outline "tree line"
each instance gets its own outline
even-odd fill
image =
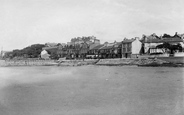
[[[33,44],[33,45],[26,47],[20,50],[18,49],[16,49],[11,52],[9,52],[5,54],[4,58],[10,58],[11,59],[16,57],[21,58],[39,58],[40,57],[40,53],[41,53],[43,47],[45,47],[45,45],[43,44]]]

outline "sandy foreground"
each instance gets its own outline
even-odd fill
[[[128,66],[123,67],[93,66],[82,66],[78,67],[10,67],[0,68],[0,115],[184,115],[184,68],[170,68],[162,67],[158,68],[150,67],[149,68]]]

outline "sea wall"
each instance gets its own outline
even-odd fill
[[[100,65],[113,65],[111,66],[116,65],[142,65],[154,63],[161,64],[166,63],[168,62],[158,59],[148,59],[144,58],[140,59],[136,58],[124,58],[120,59],[102,59],[100,60],[95,64]]]
[[[75,60],[64,60],[60,61],[52,60],[0,60],[0,66],[55,66],[53,65],[60,66],[74,66],[91,65],[102,65],[107,66],[130,65],[155,65],[153,66],[161,65],[165,64],[170,65],[169,61],[164,61],[160,59],[154,58],[151,59],[147,58],[123,58],[119,59],[115,58],[117,59],[93,59]]]
[[[184,57],[159,57],[159,59],[167,61],[173,63],[177,63],[175,64],[179,63],[184,64]]]
[[[97,59],[86,59],[82,60],[64,60],[59,63],[58,66],[77,66],[86,65],[90,65],[94,64],[99,60]]]
[[[43,66],[54,65],[58,64],[54,61],[56,60],[1,60],[0,62],[0,66]]]

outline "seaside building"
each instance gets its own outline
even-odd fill
[[[164,54],[164,56],[169,56],[169,52],[168,49],[160,47],[162,46],[162,45],[166,43],[170,45],[180,46],[181,44],[181,47],[184,47],[184,43],[182,37],[176,33],[174,36],[171,36],[167,34],[163,34],[165,35],[159,37],[154,34],[153,34],[149,36],[147,36],[143,35],[142,42],[144,46],[145,55],[146,54]],[[178,51],[179,53],[179,50]],[[181,50],[180,51],[181,53]]]
[[[104,47],[99,48],[99,57],[103,59],[106,58],[112,58],[113,56],[112,57],[113,51],[113,47],[114,43],[111,43],[105,42],[103,46]]]
[[[142,45],[142,44],[137,36],[136,38],[128,39],[125,38],[122,42],[122,58],[138,58],[139,54],[140,56],[140,52]]]
[[[85,36],[82,37],[72,38],[70,42],[71,43],[67,45],[75,45],[85,43],[90,44],[95,43],[96,44],[100,44],[100,40],[99,39],[95,39],[97,38],[93,36],[83,37]]]
[[[58,54],[61,58],[66,57],[68,59],[82,59],[86,58],[86,54],[87,55],[89,50],[96,46],[100,44],[100,40],[96,39],[96,37],[92,36],[88,36],[90,37],[82,37],[72,38],[70,42],[68,42],[66,43],[68,44],[63,47],[59,47],[57,52]]]
[[[57,52],[59,47],[58,44],[53,44],[55,45],[48,45],[50,46],[46,45],[46,47],[44,47],[43,46],[42,51],[47,51],[47,53],[51,56],[48,56],[52,59],[54,59],[58,58],[58,56]]]
[[[163,40],[155,34],[151,34],[150,36],[145,36],[144,34],[141,41],[144,45],[144,53],[149,54],[151,52],[152,53],[156,52],[154,53],[158,52],[158,53],[162,52],[162,50],[155,47],[163,43]]]
[[[95,58],[138,58],[140,54],[141,55],[148,55],[158,53],[163,54],[167,52],[166,49],[158,47],[164,43],[168,43],[172,45],[176,45],[180,44],[183,49],[184,45],[183,38],[184,38],[184,34],[177,34],[177,33],[173,36],[172,36],[165,34],[162,36],[157,36],[154,32],[153,34],[146,36],[148,35],[143,35],[142,40],[137,37],[130,39],[126,39],[126,38],[121,42],[116,42],[116,41],[112,43],[105,42],[104,44],[100,44],[100,40],[93,36],[72,38],[67,44],[62,43],[45,43],[46,47],[42,48],[42,49],[47,51],[51,56],[50,55],[51,59],[53,55],[62,58],[66,57],[68,59],[74,59]]]
[[[102,58],[121,58],[122,54],[121,55],[122,46],[122,42],[116,42],[116,41],[112,43],[105,42],[102,47],[101,47],[97,50],[99,50],[99,57]]]
[[[83,44],[82,42],[79,52],[79,58],[83,58],[82,59],[86,58],[86,56],[89,50],[89,46],[85,41]]]
[[[114,43],[113,52],[113,58],[122,58],[122,42],[116,42]]]
[[[88,51],[87,58],[99,58],[100,52],[99,54],[99,49],[105,45],[101,44],[99,45],[98,45],[92,48]]]
[[[49,58],[50,56],[46,50],[43,50],[40,55],[41,55],[41,58],[46,60],[49,59],[51,58]]]

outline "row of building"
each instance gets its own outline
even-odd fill
[[[77,59],[92,58],[102,58],[100,59],[109,58],[137,58],[141,55],[162,54],[168,54],[168,50],[167,52],[165,48],[158,48],[157,46],[162,44],[164,43],[168,43],[174,45],[178,45],[182,47],[182,49],[177,52],[182,52],[183,50],[184,44],[183,38],[184,40],[184,35],[180,35],[176,33],[174,36],[172,36],[165,34],[164,35],[159,37],[155,34],[152,34],[148,36],[144,35],[140,38],[136,37],[131,39],[124,38],[123,41],[110,43],[106,42],[102,44],[101,45],[100,40],[93,36],[87,37],[80,37],[71,39],[71,41],[65,44],[65,43],[60,44],[56,43],[46,43],[46,47],[44,47],[42,52],[41,53],[42,58],[49,58],[49,55],[52,59],[53,57],[51,56],[56,56],[59,58]],[[47,53],[50,52],[49,54]]]

